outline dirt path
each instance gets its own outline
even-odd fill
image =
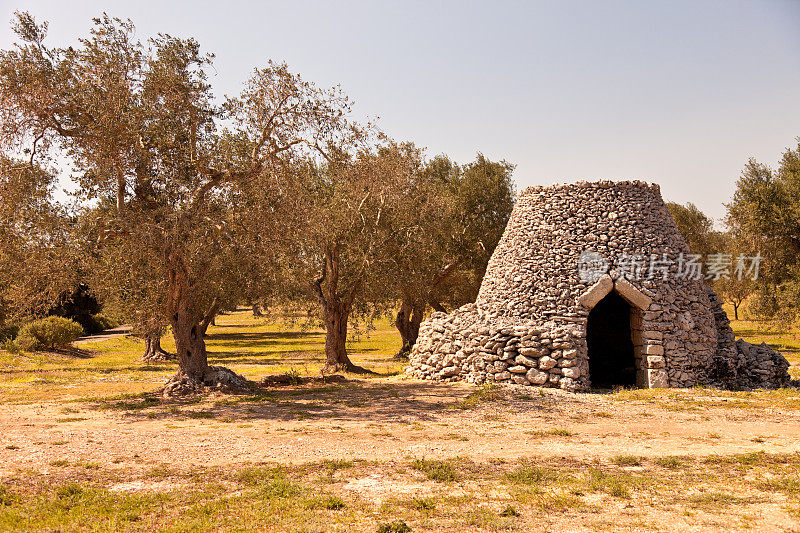
[[[160,404],[143,409],[131,402],[16,405],[0,405],[0,476],[8,476],[17,468],[33,468],[46,473],[51,462],[64,458],[120,467],[167,462],[176,466],[219,465],[265,461],[296,464],[327,459],[403,460],[412,457],[440,458],[465,457],[478,461],[540,457],[595,458],[602,461],[621,455],[646,456],[734,454],[765,450],[772,453],[800,452],[800,412],[762,407],[728,409],[722,402],[700,407],[689,404],[663,405],[643,400],[619,401],[608,395],[563,393],[549,390],[529,397],[506,391],[498,398],[464,410],[459,402],[477,389],[463,384],[437,384],[391,379],[353,380],[341,387],[270,389],[268,397],[256,399],[218,396],[195,404]]]
[[[73,345],[78,346],[89,343],[100,342],[124,336],[130,334],[131,330],[130,325],[125,324],[120,326],[106,330],[98,334],[81,337],[74,341]]]

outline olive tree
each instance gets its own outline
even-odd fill
[[[43,157],[67,157],[77,170],[78,197],[88,202],[100,254],[132,259],[112,269],[113,278],[103,285],[116,289],[139,290],[143,272],[148,272],[147,299],[158,310],[159,324],[168,324],[174,336],[179,366],[175,390],[192,390],[221,378],[208,364],[203,333],[221,305],[226,289],[231,286],[231,242],[245,247],[255,234],[236,226],[230,202],[242,194],[275,202],[263,207],[260,232],[269,231],[285,192],[286,163],[316,150],[342,129],[349,104],[337,90],[323,91],[288,71],[285,65],[272,63],[254,71],[240,95],[217,106],[206,74],[214,57],[202,52],[195,39],[180,39],[162,33],[144,43],[135,40],[133,23],[104,16],[95,20],[92,32],[75,47],[50,47],[45,44],[47,26],[20,12],[13,27],[21,41],[13,49],[0,52],[0,140],[6,150],[26,148],[32,161]]]

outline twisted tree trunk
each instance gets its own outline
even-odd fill
[[[181,395],[200,392],[207,387],[230,391],[246,390],[249,386],[246,379],[223,367],[212,367],[208,365],[206,347],[204,336],[212,320],[219,310],[219,305],[216,299],[207,312],[201,312],[195,298],[196,289],[192,284],[185,264],[180,256],[173,252],[168,255],[169,273],[169,287],[168,312],[176,347],[179,369],[175,376],[168,381],[163,390],[165,396]]]
[[[338,292],[339,278],[339,248],[335,246],[326,250],[325,261],[321,276],[312,284],[323,311],[326,330],[326,343],[325,347],[326,363],[322,373],[331,373],[344,371],[353,372],[367,372],[367,370],[352,363],[347,354],[346,345],[348,326],[348,321],[356,295],[360,285],[358,281],[343,296]]]
[[[147,362],[165,361],[172,360],[176,358],[175,354],[171,354],[164,350],[161,345],[161,332],[152,332],[154,333],[149,333],[144,336],[145,346],[145,352],[142,359]]]
[[[424,310],[424,306],[416,302],[412,303],[407,299],[403,298],[402,302],[396,318],[395,325],[401,335],[402,343],[402,349],[395,355],[394,359],[407,359],[418,337],[421,322],[423,318]]]

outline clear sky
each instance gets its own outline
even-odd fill
[[[50,41],[54,46],[71,43],[88,32],[91,18],[103,12],[133,20],[142,39],[159,32],[196,37],[205,49],[216,54],[214,85],[218,94],[236,94],[251,70],[269,59],[284,60],[297,72],[320,85],[340,84],[355,101],[358,116],[380,116],[379,124],[390,136],[426,147],[429,155],[444,153],[463,163],[479,152],[515,163],[517,187],[585,179],[639,178],[659,183],[665,199],[696,204],[712,217],[721,217],[739,174],[749,156],[774,166],[784,148],[795,145],[800,129],[800,0],[722,1],[556,1],[540,2],[394,1],[199,1],[163,0],[155,2],[0,0],[0,20],[9,21],[14,10],[25,10],[50,23]],[[8,48],[14,40],[7,22],[0,29],[0,48]]]

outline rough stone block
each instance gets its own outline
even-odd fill
[[[658,355],[660,356],[664,354],[664,347],[660,345],[655,345],[652,344],[645,346],[645,354],[650,355]]]
[[[581,372],[579,367],[568,367],[562,369],[562,375],[567,378],[573,378],[573,379],[581,377]]]
[[[667,373],[664,369],[647,369],[647,388],[667,388],[669,385],[669,379]]]
[[[594,284],[583,294],[578,299],[578,304],[588,309],[592,308],[609,293],[614,289],[614,282],[609,275],[605,275]]]
[[[665,368],[665,358],[661,355],[649,355],[647,358],[647,367],[650,369],[661,369]]]
[[[647,310],[653,300],[637,289],[627,280],[623,278],[620,278],[614,281],[614,289],[628,302],[642,310]]]
[[[526,373],[527,380],[532,384],[537,385],[541,385],[547,382],[548,378],[548,373],[539,371],[539,370],[532,368]]]
[[[539,359],[539,368],[543,370],[547,370],[551,369],[556,366],[557,362],[556,360],[548,356],[544,356]]]

